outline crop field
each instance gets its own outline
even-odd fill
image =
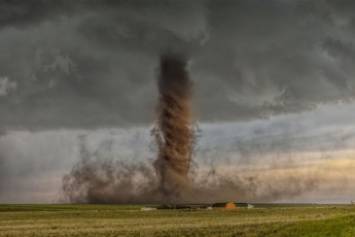
[[[136,205],[67,205],[56,204],[52,205],[0,205],[0,236],[108,236],[142,236],[146,237],[157,236],[177,236],[181,237],[188,236],[214,236],[218,237],[247,236],[310,236],[328,237],[339,236],[355,237],[355,206],[345,205],[258,205],[253,209],[221,210],[212,210],[193,208],[186,210],[163,210],[141,211],[142,206]]]

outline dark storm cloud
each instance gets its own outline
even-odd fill
[[[298,112],[314,108],[320,104],[351,100],[354,96],[355,72],[354,66],[355,50],[353,39],[355,30],[354,5],[351,1],[274,1],[77,1],[0,1],[0,81],[9,88],[6,93],[0,93],[0,108],[2,112],[0,125],[9,128],[36,128],[124,126],[153,122],[157,95],[155,83],[157,65],[159,54],[168,49],[183,52],[190,58],[189,68],[196,85],[196,104],[200,118],[205,121],[246,120],[281,113]]]
[[[73,8],[73,3],[70,4],[69,1],[60,1],[38,0],[32,0],[24,1],[16,0],[12,1],[4,0],[0,0],[0,27],[17,27],[22,28],[37,24],[43,21],[62,14],[68,14]]]
[[[336,19],[331,16],[326,3],[316,2],[296,2],[292,4],[280,1],[264,2],[247,1],[230,3],[228,7],[213,1],[209,17],[210,27],[210,38],[204,46],[204,50],[199,51],[203,60],[195,63],[197,74],[209,82],[201,81],[201,84],[213,84],[213,88],[203,87],[205,97],[216,107],[225,109],[229,107],[227,116],[238,116],[238,113],[250,117],[267,115],[271,113],[290,112],[296,112],[312,108],[320,103],[332,102],[352,97],[354,94],[352,90],[354,70],[342,62],[352,59],[330,51],[339,51],[333,47],[329,49],[329,39],[335,40],[340,44],[345,44],[350,47],[352,31],[346,28],[350,21],[343,26],[336,25]],[[215,113],[211,112],[217,120],[222,111]]]

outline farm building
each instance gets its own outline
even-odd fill
[[[227,202],[225,203],[216,203],[212,205],[212,208],[229,209],[236,209],[243,208],[248,209],[253,208],[253,205],[251,205],[247,203],[237,203]]]
[[[238,208],[248,208],[248,204],[246,203],[235,203],[237,209]]]
[[[212,205],[212,208],[227,209],[231,210],[232,209],[236,209],[236,205],[234,203],[230,202],[225,202],[227,203],[216,203]]]
[[[144,207],[140,209],[142,210],[140,211],[150,211],[157,210],[157,208],[151,207]]]

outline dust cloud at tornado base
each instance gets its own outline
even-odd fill
[[[282,169],[246,171],[242,169],[233,169],[228,171],[214,167],[208,167],[204,168],[197,165],[192,165],[189,174],[189,188],[185,187],[178,197],[175,193],[169,196],[161,190],[159,177],[150,161],[130,163],[101,157],[100,152],[90,151],[86,145],[85,137],[80,137],[80,160],[63,179],[64,201],[74,203],[185,203],[189,202],[206,203],[229,200],[234,201],[262,202],[275,201],[287,198],[291,199],[307,192],[317,190],[317,186],[327,181],[327,177],[322,173],[312,169],[290,169],[286,170]],[[112,149],[104,143],[97,149]],[[105,142],[110,144],[109,140]],[[220,159],[224,157],[215,157]]]
[[[321,179],[317,172],[303,171],[282,172],[278,171],[267,173],[219,172],[216,168],[201,169],[192,160],[197,138],[197,131],[192,124],[193,118],[193,112],[191,107],[192,91],[192,84],[186,68],[186,61],[182,56],[169,53],[161,56],[159,78],[158,77],[159,98],[157,108],[157,124],[152,130],[152,135],[158,151],[157,157],[153,163],[145,162],[131,163],[101,158],[98,152],[90,153],[85,144],[85,137],[80,137],[80,156],[79,161],[63,179],[63,185],[64,199],[72,203],[175,203],[198,202],[210,202],[228,200],[273,201],[287,197],[292,198],[304,192],[316,189]],[[223,159],[223,157],[215,157],[215,159]],[[104,149],[110,149],[109,145]]]

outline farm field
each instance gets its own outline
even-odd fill
[[[355,236],[355,206],[345,205],[258,205],[253,209],[221,210],[209,210],[192,208],[191,210],[163,210],[141,211],[139,205],[67,205],[55,204],[53,205],[0,205],[0,236],[121,236],[142,236],[146,237],[155,236],[180,236],[214,236],[218,237],[247,236],[317,236],[321,237],[328,236]]]

